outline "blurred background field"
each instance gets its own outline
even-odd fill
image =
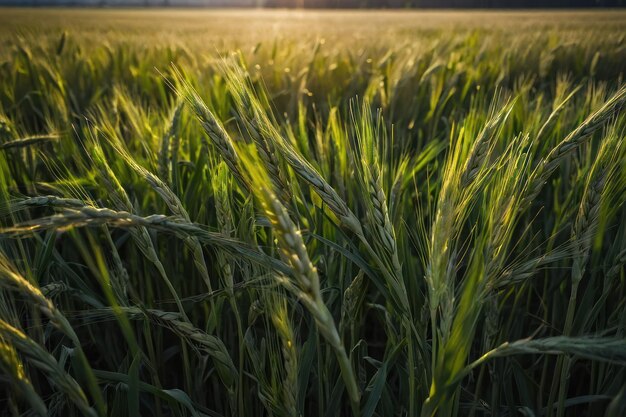
[[[308,89],[304,102],[328,107],[329,102],[373,95],[385,90],[385,99],[404,103],[405,97],[389,90],[400,85],[399,78],[409,81],[432,66],[445,66],[442,76],[464,84],[456,92],[467,96],[467,90],[482,86],[486,95],[501,84],[511,87],[521,79],[543,88],[563,74],[573,81],[597,80],[619,85],[624,69],[626,12],[618,11],[336,11],[139,9],[133,10],[52,9],[2,9],[0,37],[3,75],[8,85],[15,74],[22,79],[20,55],[33,66],[38,58],[59,75],[68,90],[85,83],[94,91],[110,93],[117,84],[134,90],[143,89],[147,100],[166,98],[153,95],[153,89],[163,85],[160,72],[168,72],[171,63],[192,71],[201,84],[213,77],[220,59],[239,49],[243,53],[254,76],[263,78],[270,91],[283,97],[278,103],[292,104],[291,108],[280,107],[275,110],[293,112],[294,96],[302,93],[308,84],[320,84]],[[5,102],[26,104],[15,97],[8,97]],[[19,89],[18,79],[9,87]],[[75,84],[64,78],[71,77],[79,82]],[[376,87],[382,80],[384,88]],[[168,88],[159,94],[169,94]]]
[[[0,15],[3,25],[2,37],[14,35],[23,31],[77,30],[83,35],[93,35],[109,41],[116,40],[111,36],[102,38],[103,31],[111,34],[119,32],[132,37],[137,34],[170,36],[177,34],[184,35],[186,43],[193,43],[193,36],[202,35],[206,47],[206,38],[213,41],[228,40],[256,42],[276,38],[293,38],[299,41],[302,36],[332,38],[337,41],[352,41],[347,35],[365,35],[373,32],[382,35],[411,35],[422,32],[478,29],[489,32],[498,30],[508,34],[529,35],[519,30],[526,29],[582,33],[594,32],[598,35],[623,32],[625,12],[620,9],[588,10],[476,10],[351,10],[223,9],[139,8],[117,9],[69,8],[5,8]],[[368,42],[376,41],[375,37],[369,37]]]

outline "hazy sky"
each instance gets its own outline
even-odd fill
[[[43,5],[111,6],[166,6],[249,7],[343,7],[347,8],[378,7],[466,7],[497,8],[520,7],[597,7],[626,6],[626,0],[0,0],[0,5],[26,6]]]

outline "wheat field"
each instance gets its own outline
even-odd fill
[[[626,12],[313,11],[0,9],[0,416],[424,416],[592,416],[623,417],[626,407]]]

